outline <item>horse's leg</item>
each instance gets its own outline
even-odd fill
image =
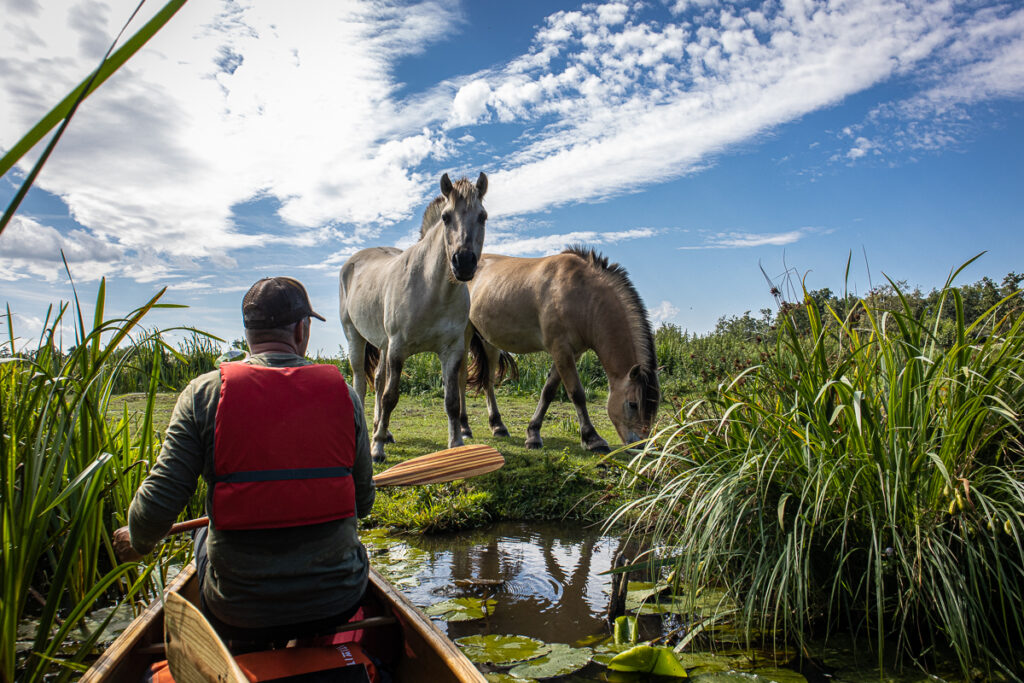
[[[529,450],[542,448],[543,441],[540,435],[540,430],[547,410],[557,391],[560,381],[560,377],[556,368],[552,365],[545,383],[542,389],[540,399],[535,413],[528,424],[526,446]]]
[[[392,351],[389,344],[388,353],[382,359],[386,376],[385,380],[374,383],[377,390],[377,400],[374,405],[380,409],[375,410],[373,442],[371,446],[371,452],[374,462],[381,463],[385,461],[384,444],[394,442],[388,429],[391,414],[398,402],[401,373],[404,361],[400,354]],[[379,369],[378,378],[382,374]]]
[[[361,403],[365,403],[366,386],[365,357],[367,341],[354,333],[349,342],[349,357],[352,368],[353,387],[360,399]],[[350,334],[347,330],[345,334]]]
[[[509,437],[510,435],[502,420],[494,393],[494,379],[499,367],[501,352],[498,348],[486,343],[484,347],[487,354],[488,371],[485,378],[483,387],[485,392],[488,410],[489,425],[494,437]]]
[[[459,421],[461,430],[463,437],[472,438],[472,431],[468,421],[468,408],[466,398],[466,390],[468,374],[470,340],[472,337],[472,327],[467,325],[463,356],[460,366],[458,383],[460,408]]]
[[[561,377],[567,393],[574,404],[577,414],[582,444],[587,450],[598,453],[609,453],[610,449],[608,443],[597,432],[590,419],[586,404],[585,392],[580,381],[576,367],[576,357],[570,353],[554,353],[553,358],[555,367]]]
[[[460,414],[462,410],[462,403],[460,397],[460,379],[465,373],[465,346],[457,343],[445,348],[438,354],[441,361],[444,381],[444,398],[449,430],[448,448],[463,446],[463,434],[460,422]]]

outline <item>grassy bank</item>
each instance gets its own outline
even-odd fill
[[[494,438],[487,427],[485,399],[469,396],[469,414],[475,437],[466,442],[492,445],[506,458],[506,465],[498,472],[464,481],[424,486],[380,489],[373,513],[363,524],[416,531],[435,532],[469,528],[500,520],[573,520],[585,523],[601,523],[620,501],[617,471],[599,465],[601,459],[581,449],[574,407],[567,401],[553,401],[542,433],[546,442],[543,450],[528,450],[525,446],[525,429],[537,403],[533,397],[503,396],[498,399],[512,437]],[[397,443],[387,445],[388,462],[374,467],[378,472],[403,460],[446,448],[447,425],[442,398],[428,395],[402,396],[390,424]],[[159,393],[153,404],[154,425],[166,425],[177,394]],[[600,399],[587,406],[597,429],[613,441],[616,435]],[[130,394],[115,399],[116,411],[127,409],[129,413],[144,407],[148,398],[143,394]],[[368,424],[372,424],[372,393],[365,409]]]

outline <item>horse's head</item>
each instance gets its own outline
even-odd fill
[[[440,183],[443,200],[439,218],[443,223],[445,247],[452,275],[456,280],[464,282],[472,279],[476,271],[483,245],[487,213],[482,204],[482,199],[486,193],[488,182],[487,176],[481,171],[475,185],[464,178],[453,183],[446,172],[442,177]]]
[[[660,400],[660,389],[656,372],[645,368],[639,364],[633,366],[626,375],[616,380],[609,380],[609,392],[607,406],[607,412],[623,443],[628,445],[649,438]]]

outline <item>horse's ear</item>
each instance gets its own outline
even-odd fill
[[[641,365],[637,364],[631,367],[628,374],[631,381],[637,381],[641,378],[642,370]]]
[[[453,190],[453,185],[447,173],[445,173],[441,178],[440,185],[442,194],[447,198]]]
[[[478,196],[478,199],[482,199],[487,191],[488,185],[488,179],[485,173],[481,172],[476,183],[476,187]]]

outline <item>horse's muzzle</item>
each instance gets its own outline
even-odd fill
[[[471,280],[475,274],[478,262],[477,256],[473,251],[466,249],[455,251],[451,259],[451,267],[454,277],[458,280],[463,282]]]

